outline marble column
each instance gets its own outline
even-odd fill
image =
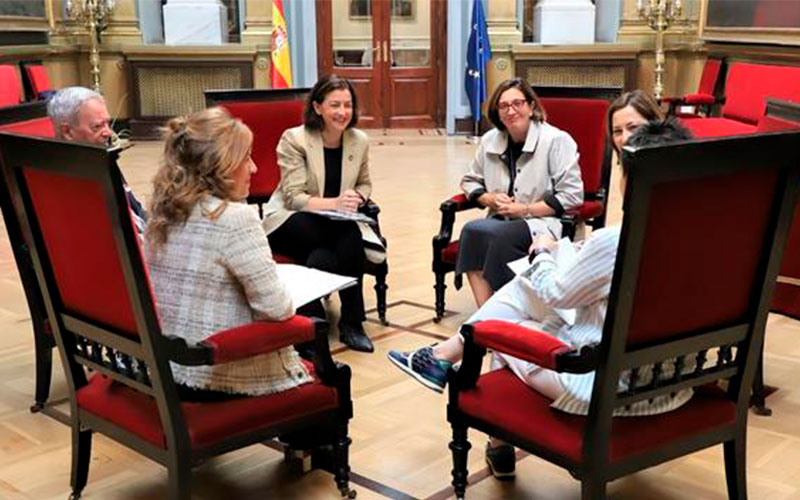
[[[244,29],[241,36],[241,43],[248,45],[266,45],[268,50],[271,43],[272,21],[272,0],[246,0],[245,8],[246,16],[244,25]]]
[[[509,1],[490,1],[485,3],[488,29],[492,51],[492,56],[488,69],[487,89],[490,96],[498,84],[502,81],[515,76],[514,60],[512,48],[522,42],[522,33],[518,22],[517,11],[517,3]]]
[[[136,0],[116,0],[112,14],[108,21],[107,28],[103,32],[101,36],[101,44],[142,44],[142,36],[137,15],[136,5]]]

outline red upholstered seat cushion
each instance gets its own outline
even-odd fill
[[[792,130],[800,128],[800,123],[788,120],[784,120],[778,117],[765,115],[759,119],[757,126],[757,132],[774,132],[779,131]]]
[[[181,406],[193,449],[210,446],[219,441],[294,420],[319,411],[336,408],[338,404],[336,388],[326,386],[317,381],[276,394],[256,397],[244,397],[221,402],[207,403],[185,402]],[[124,429],[161,448],[165,448],[166,444],[155,400],[149,396],[99,375],[94,375],[86,386],[77,391],[77,400],[79,407]]]
[[[52,122],[49,118],[45,117],[0,125],[0,131],[9,132],[38,137],[54,137],[55,133]]]
[[[455,240],[450,243],[442,252],[442,261],[448,263],[455,264],[457,258],[459,247],[459,240]]]
[[[725,118],[714,117],[710,118],[684,120],[683,123],[697,138],[718,137],[747,134],[756,132],[757,126],[742,122]]]
[[[459,396],[459,407],[464,413],[505,429],[530,442],[567,457],[577,463],[581,462],[586,421],[586,417],[569,414],[550,408],[550,400],[522,382],[509,369],[500,369],[481,376],[473,389],[462,392]],[[736,405],[726,399],[724,393],[716,387],[701,387],[687,404],[674,411],[649,417],[620,417],[613,420],[610,441],[610,460],[614,462],[679,439],[720,426],[734,424]]]

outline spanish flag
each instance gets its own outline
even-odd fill
[[[293,84],[291,67],[289,43],[283,4],[283,0],[273,0],[272,7],[272,15],[273,27],[271,45],[271,73],[270,75],[272,88],[290,88]]]

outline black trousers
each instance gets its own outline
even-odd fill
[[[361,232],[354,221],[336,221],[314,213],[299,212],[290,216],[288,220],[268,236],[270,246],[274,252],[291,258],[309,267],[338,274],[358,278],[358,285],[338,291],[341,301],[341,323],[357,326],[366,319],[364,309],[362,286],[365,256]]]

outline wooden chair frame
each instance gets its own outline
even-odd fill
[[[47,315],[41,290],[37,281],[30,253],[30,244],[24,239],[20,223],[15,213],[11,199],[11,194],[2,176],[0,176],[0,205],[12,250],[28,304],[34,336],[36,372],[34,404],[30,408],[31,412],[43,411],[64,423],[68,422],[69,417],[56,410],[47,404],[50,394],[52,367],[52,350],[56,346]],[[46,102],[38,101],[15,106],[0,108],[0,127],[29,120],[47,117]]]
[[[577,461],[519,437],[507,429],[464,413],[459,406],[459,394],[474,387],[480,375],[482,358],[487,348],[474,340],[472,324],[464,328],[465,348],[462,365],[458,371],[450,369],[448,374],[449,390],[448,419],[452,426],[453,484],[457,498],[464,498],[467,481],[467,429],[471,427],[516,445],[567,470],[582,483],[582,499],[605,499],[605,486],[608,481],[723,442],[728,492],[731,499],[746,498],[745,449],[750,392],[762,348],[768,310],[800,185],[800,132],[784,132],[760,136],[746,136],[699,143],[685,143],[660,148],[624,149],[625,160],[630,166],[625,201],[625,213],[601,344],[556,356],[553,369],[581,374],[595,369],[593,393],[586,421],[581,459]],[[779,178],[757,269],[747,314],[741,321],[676,339],[670,338],[647,345],[633,347],[627,344],[628,326],[632,313],[641,262],[648,219],[651,192],[656,184],[726,173],[736,173],[761,168],[765,161],[769,161]],[[608,457],[613,412],[616,408],[683,389],[711,383],[720,379],[728,379],[726,397],[736,405],[735,422],[692,435],[613,462]],[[687,375],[678,374],[662,383],[658,381],[618,393],[618,376],[624,370],[661,363],[668,359],[695,355],[704,363],[709,349],[718,349],[718,364],[700,368]],[[766,150],[773,152],[768,160],[762,154]]]

